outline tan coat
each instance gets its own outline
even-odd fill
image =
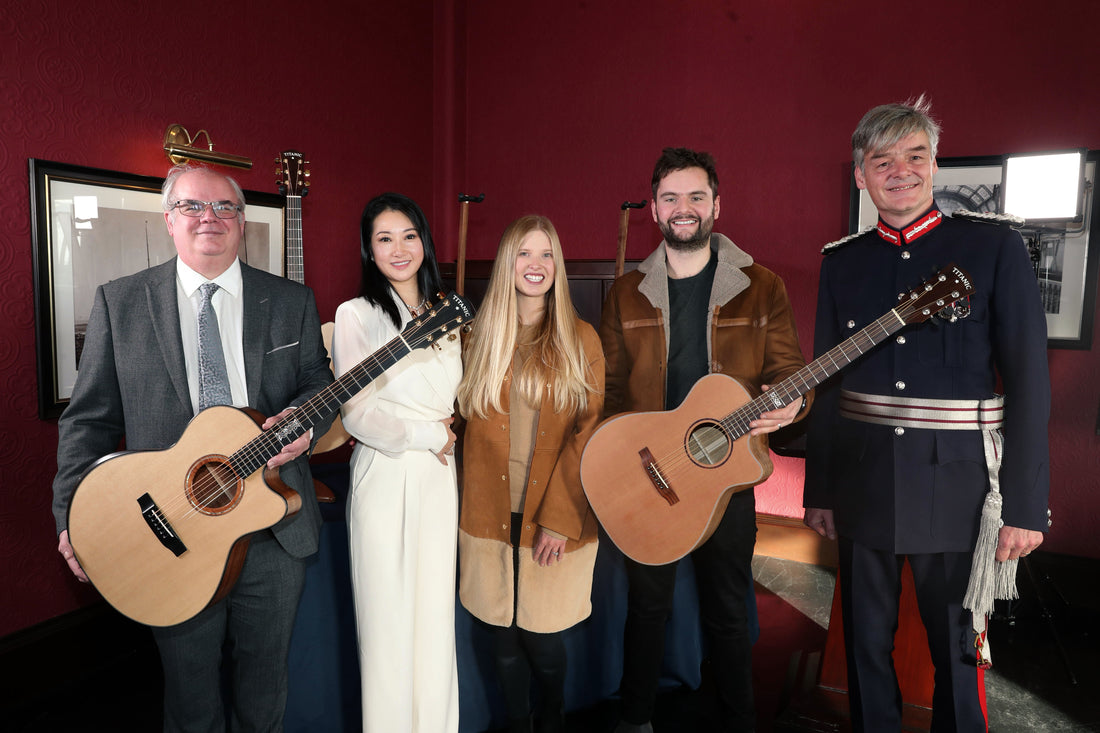
[[[553,412],[553,395],[543,398],[528,479],[521,537],[518,598],[513,587],[513,551],[510,543],[509,442],[508,409],[511,383],[507,381],[502,388],[503,414],[493,413],[485,420],[470,416],[466,427],[462,454],[464,469],[459,529],[460,601],[472,614],[491,625],[511,626],[515,607],[518,627],[544,634],[564,630],[591,614],[591,585],[597,547],[598,523],[583,493],[579,474],[582,450],[602,415],[605,368],[601,344],[593,328],[578,318],[577,327],[588,362],[587,378],[598,392],[589,394],[587,408],[580,414],[567,416]],[[531,549],[539,525],[568,538],[560,562],[542,568],[534,562]]]

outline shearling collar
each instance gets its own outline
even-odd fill
[[[709,303],[710,308],[723,305],[747,288],[751,282],[741,269],[751,266],[754,261],[751,255],[742,250],[724,235],[714,232],[711,236],[711,249],[717,251],[718,262]],[[663,239],[658,248],[636,268],[645,275],[638,287],[639,292],[647,298],[653,306],[663,311],[667,315],[669,309],[667,260],[666,255],[666,243]]]

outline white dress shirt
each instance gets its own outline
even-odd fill
[[[234,260],[231,266],[214,280],[209,281],[177,258],[177,300],[179,311],[181,332],[188,382],[192,405],[196,407],[199,403],[198,335],[198,315],[202,300],[200,286],[207,282],[213,282],[220,286],[211,300],[217,317],[220,336],[225,357],[233,404],[239,407],[247,406],[247,390],[243,349],[243,283],[239,260]]]

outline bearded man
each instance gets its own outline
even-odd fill
[[[715,162],[709,153],[666,147],[656,164],[652,179],[652,214],[665,239],[637,270],[618,278],[610,290],[602,315],[600,334],[606,358],[605,417],[628,411],[657,411],[677,408],[700,378],[714,372],[736,377],[753,396],[804,367],[791,306],[782,281],[727,238],[712,231],[721,210]],[[756,533],[754,492],[750,489],[734,493],[713,535],[692,553],[702,618],[718,696],[721,730],[752,731],[755,726],[751,665],[751,647],[746,600],[752,588],[751,563]],[[624,671],[620,689],[623,710],[616,733],[652,733],[651,719],[664,653],[664,629],[673,601],[677,562],[653,567],[626,559],[629,592],[624,648]],[[797,400],[784,407],[764,413],[750,423],[753,435],[769,433],[807,414],[807,401]]]

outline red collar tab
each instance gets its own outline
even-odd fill
[[[942,212],[937,209],[933,209],[901,231],[895,230],[880,220],[877,223],[876,228],[880,237],[889,242],[898,246],[908,244],[934,229],[942,222]]]

